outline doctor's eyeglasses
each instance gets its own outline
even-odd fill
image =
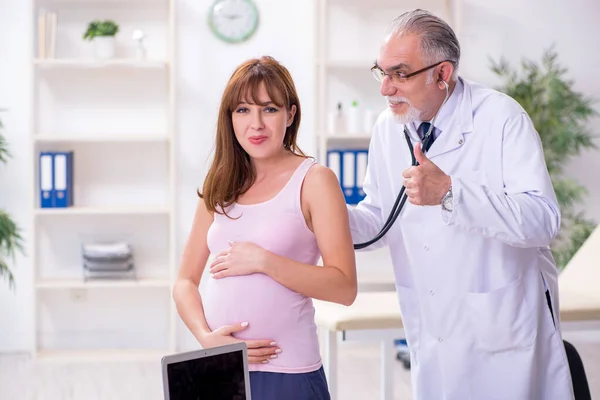
[[[371,68],[373,75],[378,82],[383,82],[385,76],[389,76],[393,83],[401,84],[406,82],[410,78],[430,69],[435,67],[445,62],[453,62],[450,60],[444,60],[418,70],[411,73],[406,74],[400,71],[393,71],[389,73],[384,72],[380,67],[376,65]]]

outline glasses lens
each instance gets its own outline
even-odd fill
[[[382,70],[378,68],[373,68],[372,71],[374,77],[377,81],[382,82],[385,76]]]

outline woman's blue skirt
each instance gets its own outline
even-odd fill
[[[281,373],[254,371],[250,371],[250,384],[252,399],[255,400],[330,400],[330,396],[323,367],[315,371],[307,373]]]

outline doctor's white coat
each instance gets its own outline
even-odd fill
[[[441,132],[428,153],[427,157],[451,177],[454,201],[453,213],[443,212],[440,206],[422,207],[406,203],[397,221],[384,238],[369,249],[385,245],[390,249],[400,307],[412,359],[412,383],[415,400],[568,400],[573,398],[571,379],[560,331],[558,308],[557,271],[548,246],[560,227],[560,213],[545,163],[539,136],[528,116],[518,103],[504,94],[459,78],[457,87],[434,123]],[[387,109],[378,117],[370,144],[367,176],[363,188],[367,197],[355,208],[349,208],[353,243],[366,242],[379,232],[403,184],[402,171],[411,165],[411,156],[403,132],[403,127]],[[553,315],[550,311],[545,295],[546,287],[550,293]],[[413,125],[407,125],[415,142],[417,137]]]

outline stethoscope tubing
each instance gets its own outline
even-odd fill
[[[405,187],[403,184],[388,217],[379,233],[369,241],[361,243],[354,244],[354,249],[357,250],[363,249],[375,243],[382,238],[390,229],[400,214],[407,199],[407,195],[405,195]],[[433,141],[431,137],[434,125],[433,124],[440,110],[447,101],[449,97],[449,86],[447,82],[442,81],[446,88],[446,94],[445,98],[432,119],[428,131],[423,138],[423,147],[422,151],[426,153]],[[412,144],[405,125],[404,132],[407,143],[411,153],[412,161],[411,165],[415,166],[419,165],[415,158]]]

